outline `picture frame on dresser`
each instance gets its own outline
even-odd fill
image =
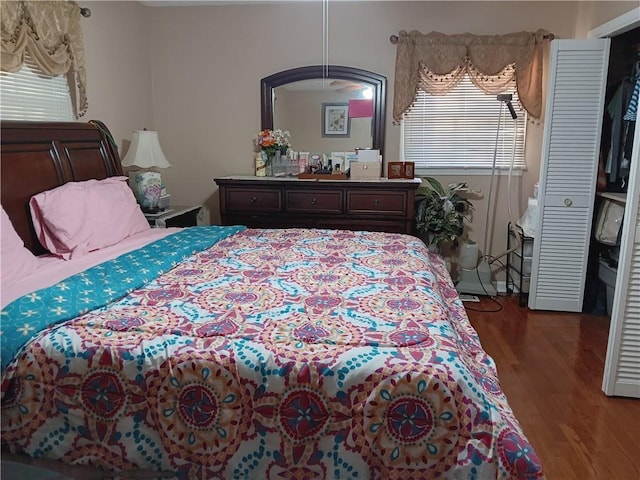
[[[387,162],[387,175],[389,179],[395,179],[404,178],[404,162]]]
[[[402,162],[404,163],[403,170],[403,178],[407,179],[411,179],[415,178],[415,162],[405,161],[407,162]]]

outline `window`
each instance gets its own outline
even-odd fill
[[[31,57],[25,54],[25,61],[20,71],[13,73],[0,71],[0,119],[5,120],[61,121],[75,121],[68,79],[66,75],[50,76],[39,71]]]
[[[496,157],[496,169],[508,169],[511,161],[515,127],[516,135],[516,143],[514,161],[514,169],[522,169],[526,167],[524,160],[524,150],[526,123],[525,111],[519,104],[514,83],[510,91],[504,92],[513,94],[512,103],[517,114],[517,120],[513,120],[504,102],[498,101],[496,95],[486,94],[479,90],[466,75],[462,82],[445,96],[434,96],[420,90],[411,109],[402,121],[401,156],[405,161],[414,161],[417,174],[443,174],[460,173],[459,169],[464,169],[466,174],[488,174],[491,169],[496,148],[496,135],[498,134],[498,145]],[[500,118],[500,129],[498,133],[498,122]]]

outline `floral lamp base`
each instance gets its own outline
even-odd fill
[[[145,213],[153,213],[159,211],[159,203],[161,192],[161,175],[157,172],[143,172],[135,174],[135,191],[138,202]]]

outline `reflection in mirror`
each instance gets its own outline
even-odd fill
[[[342,105],[348,109],[350,100],[358,100],[358,105],[372,103],[372,86],[363,83],[337,79],[315,79],[290,83],[274,88],[273,111],[274,128],[289,130],[296,150],[315,152],[352,151],[356,148],[373,148],[372,121],[373,109],[355,117],[350,113],[344,118],[338,115],[342,112]],[[335,119],[341,123],[332,128],[330,117],[333,111]]]
[[[290,130],[294,150],[314,152],[352,151],[358,148],[374,148],[384,152],[385,100],[386,78],[377,74],[356,68],[337,66],[308,66],[280,72],[262,79],[262,128],[276,128]],[[343,122],[339,115],[341,111],[349,111]],[[335,121],[332,125],[327,123],[330,114]],[[349,109],[341,109],[345,104]]]

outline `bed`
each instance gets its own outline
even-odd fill
[[[214,226],[140,231],[110,245],[64,260],[45,248],[30,207],[31,198],[47,191],[94,180],[102,183],[122,175],[118,154],[104,125],[97,123],[53,124],[2,122],[2,206],[27,250],[38,255],[35,270],[17,281],[2,285],[2,442],[4,451],[120,472],[152,472],[172,478],[307,479],[544,478],[540,462],[501,390],[494,362],[483,349],[451,281],[442,258],[428,251],[419,239],[401,234],[336,230],[290,229],[277,230]]]

